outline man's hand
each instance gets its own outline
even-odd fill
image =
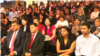
[[[11,52],[9,55],[10,56],[14,56],[15,54],[15,52]]]
[[[32,54],[28,53],[29,56],[32,56],[30,55]]]
[[[31,56],[31,54],[29,53],[25,53],[25,56]]]
[[[5,39],[5,38],[4,36],[1,40],[1,43],[3,43]]]
[[[98,34],[100,32],[97,30],[92,34]]]
[[[0,56],[1,54],[1,49],[0,51]]]
[[[28,56],[28,53],[25,53],[25,56]]]

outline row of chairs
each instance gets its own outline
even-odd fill
[[[58,56],[57,52],[56,51],[56,41],[45,41],[43,49],[44,56]]]

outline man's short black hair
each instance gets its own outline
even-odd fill
[[[85,22],[80,25],[82,26],[87,26],[88,29],[90,29],[90,24],[86,22]]]
[[[19,21],[12,21],[11,24],[16,23],[18,25],[20,25]]]
[[[37,27],[39,26],[35,23],[31,23],[30,26],[33,25],[36,27]]]
[[[100,22],[100,17],[98,17],[96,19],[95,17],[94,23],[98,18],[99,20]]]
[[[36,17],[35,16],[34,21],[35,19],[39,21],[39,19],[40,18]]]
[[[50,12],[53,12],[54,15],[54,11],[52,9]]]

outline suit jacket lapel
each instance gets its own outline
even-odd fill
[[[9,45],[12,38],[13,32],[15,31],[11,31],[10,35],[6,37],[9,37],[8,45]]]
[[[34,38],[31,48],[37,40],[40,35],[39,36],[39,31],[35,37],[35,40]],[[31,40],[32,36],[30,32],[29,37],[28,48],[30,47]]]
[[[29,37],[27,37],[29,42],[28,42],[27,46],[28,44],[28,49],[29,49],[31,41],[32,36],[30,32],[28,36]]]
[[[20,28],[16,36],[15,40],[15,42],[17,38],[19,38],[21,32]]]
[[[32,47],[34,44],[37,40],[40,35],[38,31],[37,36],[36,34],[34,41],[33,39]]]

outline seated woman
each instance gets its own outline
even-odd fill
[[[9,25],[8,24],[8,20],[5,15],[4,13],[0,13],[1,14],[1,18],[0,21],[3,29],[4,27],[5,29],[6,30],[7,30]]]
[[[43,14],[40,13],[39,16],[39,23],[43,25],[44,25],[45,18],[44,18]]]
[[[67,20],[69,24],[73,24],[74,20],[74,19],[73,15],[70,15],[70,12],[68,8],[66,8],[65,13],[65,19]]]
[[[48,18],[46,18],[45,23],[45,25],[42,30],[42,34],[44,35],[48,35],[50,37],[49,42],[51,40],[55,41],[56,30],[54,25],[52,25],[52,23],[50,19]]]
[[[99,8],[97,7],[95,7],[93,12],[91,14],[91,19],[94,19],[98,17],[99,15]]]
[[[23,18],[21,22],[22,24],[20,29],[21,29],[25,32],[27,33],[30,32],[29,26],[27,18]]]
[[[58,22],[60,15],[60,11],[59,8],[56,12],[55,17]]]
[[[72,33],[76,35],[77,36],[79,36],[81,34],[80,27],[80,22],[79,18],[75,18],[75,20],[74,24],[72,28]]]
[[[86,16],[84,10],[81,8],[78,9],[78,13],[75,17],[75,18],[79,18],[81,21],[79,22],[84,23],[86,20]]]
[[[61,28],[61,35],[63,36],[57,39],[57,43],[56,47],[57,49],[57,53],[61,55],[58,56],[75,56],[74,49],[75,49],[76,41],[75,42],[76,39],[73,34],[72,34],[70,29],[68,28],[70,27],[64,26]]]
[[[56,28],[59,28],[63,26],[69,26],[68,22],[69,21],[65,20],[65,16],[64,15],[60,15],[59,19],[60,18],[60,20],[58,20],[56,24]]]

